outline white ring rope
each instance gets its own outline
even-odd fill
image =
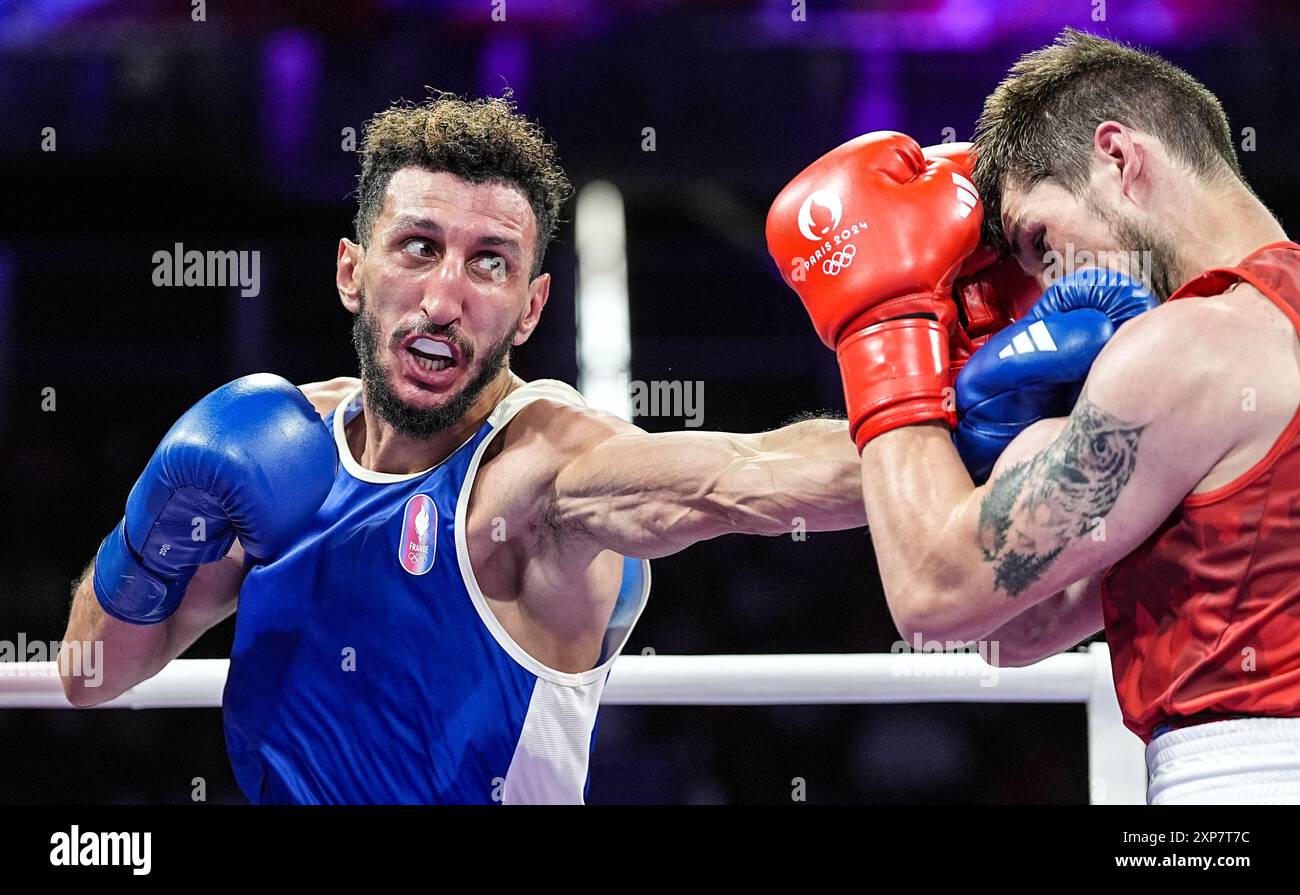
[[[960,653],[745,655],[682,656],[629,655],[618,658],[601,701],[607,705],[768,705],[935,702],[1061,702],[1086,704],[1088,712],[1090,798],[1093,803],[1140,803],[1145,800],[1146,772],[1141,742],[1122,726],[1113,688],[1107,645],[1093,643],[1085,651],[1060,654],[1025,668],[992,668],[976,654]],[[154,677],[134,687],[101,707],[142,709],[219,707],[230,660],[225,659],[175,660]],[[54,662],[0,663],[0,708],[69,709]]]

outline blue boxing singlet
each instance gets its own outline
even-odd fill
[[[625,558],[622,583],[597,667],[574,675],[547,668],[514,643],[491,612],[472,571],[466,540],[467,508],[474,477],[489,443],[521,408],[539,398],[586,404],[574,389],[556,380],[536,380],[507,395],[470,439],[435,468],[411,475],[377,473],[361,467],[350,454],[343,427],[362,409],[359,389],[327,417],[342,461],[330,494],[301,538],[270,561],[252,564],[240,592],[236,630],[224,700],[225,738],[234,773],[247,798],[256,803],[581,803],[584,798],[598,705],[611,666],[649,597],[649,563]]]

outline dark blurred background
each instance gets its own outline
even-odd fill
[[[267,369],[299,382],[356,374],[349,320],[332,287],[337,238],[351,234],[356,157],[344,141],[390,101],[423,98],[425,85],[478,96],[511,88],[520,109],[546,128],[576,186],[604,178],[621,188],[626,206],[634,379],[703,380],[707,429],[766,430],[803,411],[842,409],[837,370],[765,254],[762,225],[768,202],[793,174],[821,153],[864,130],[902,129],[924,144],[969,137],[983,98],[1018,55],[1046,43],[1066,24],[1155,48],[1202,80],[1222,99],[1238,138],[1255,137],[1241,164],[1259,195],[1292,227],[1297,219],[1296,17],[1284,7],[1248,0],[852,2],[809,0],[803,22],[788,0],[506,0],[504,22],[493,0],[381,0],[208,3],[200,22],[187,1],[0,0],[0,148],[9,208],[0,223],[0,640],[54,640],[63,634],[71,584],[120,515],[127,491],[168,425],[205,392],[238,375]],[[804,778],[809,803],[1087,802],[1087,759],[1083,707],[985,704],[747,708],[605,707],[593,759],[591,802],[791,803],[792,778]],[[751,653],[888,651],[896,636],[880,593],[866,531],[791,538],[726,537],[654,563],[654,594],[626,652]],[[206,778],[209,801],[242,802],[225,757],[219,710],[1,711],[0,802],[189,802],[193,777]],[[547,261],[556,282],[541,327],[514,363],[520,375],[576,381],[573,228],[568,223]],[[242,299],[235,288],[154,288],[152,254],[179,242],[189,248],[261,251],[261,295]],[[187,657],[227,657],[234,626],[230,621],[206,635]],[[682,419],[642,418],[648,430],[682,428]],[[44,128],[54,128],[56,151],[43,151]],[[643,151],[645,127],[655,128],[655,151]],[[57,409],[41,410],[52,387]]]

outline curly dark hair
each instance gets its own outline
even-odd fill
[[[354,223],[358,243],[368,247],[373,226],[382,209],[385,192],[394,173],[409,165],[432,171],[445,171],[471,183],[505,183],[515,186],[527,197],[537,220],[538,236],[532,276],[540,274],[546,248],[558,229],[560,211],[573,189],[557,160],[555,150],[538,125],[517,112],[508,89],[502,96],[470,100],[430,88],[433,95],[423,103],[400,102],[374,116],[366,125],[361,151],[361,172],[358,179],[358,208]]]
[[[977,160],[973,176],[985,205],[984,240],[1004,251],[1007,247],[1000,220],[1003,189],[1011,182],[1026,190],[1049,177],[1078,196],[1087,185],[1095,129],[1102,121],[1112,120],[1156,135],[1172,154],[1201,177],[1242,179],[1228,121],[1217,98],[1188,73],[1156,55],[1068,27],[1051,44],[1021,57],[985,102],[974,135]]]

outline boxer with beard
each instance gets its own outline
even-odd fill
[[[238,379],[200,401],[169,431],[128,500],[127,511],[77,588],[66,639],[106,643],[102,687],[68,674],[64,688],[75,705],[99,704],[156,673],[206,630],[239,609],[222,711],[234,774],[249,800],[261,803],[582,803],[600,692],[649,595],[649,560],[730,532],[776,535],[865,525],[857,460],[842,420],[810,419],[756,435],[693,431],[653,434],[589,406],[573,388],[556,380],[523,381],[509,369],[510,352],[530,338],[550,294],[542,261],[570,187],[541,131],[501,99],[469,101],[442,94],[421,105],[395,106],[371,120],[363,146],[355,240],[340,239],[336,267],[337,294],[350,314],[361,374],[295,387],[267,373]]]

